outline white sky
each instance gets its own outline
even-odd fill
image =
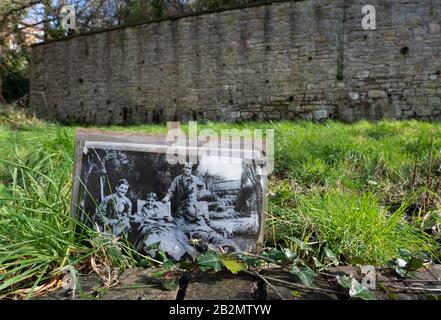
[[[240,180],[242,172],[242,160],[241,158],[210,156],[204,156],[198,160],[200,160],[197,170],[198,174],[204,175],[207,172],[212,175],[217,175],[221,176],[224,180]]]

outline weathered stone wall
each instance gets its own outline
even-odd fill
[[[56,118],[65,122],[112,123],[155,122],[173,120],[207,119],[212,120],[292,119],[299,118],[316,119],[334,118],[347,121],[363,119],[399,118],[441,119],[441,1],[437,0],[338,0],[328,1],[312,0],[299,2],[290,1],[237,10],[232,10],[145,24],[81,36],[65,40],[34,46],[32,52],[31,83],[31,106],[41,116]],[[362,7],[367,4],[375,5],[377,10],[377,30],[362,31]]]

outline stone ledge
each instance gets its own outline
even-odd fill
[[[352,276],[361,281],[362,275],[359,267],[351,266],[341,266],[328,269],[325,274],[320,274],[315,277],[312,289],[304,287],[295,276],[279,268],[271,268],[260,272],[272,285],[268,285],[263,279],[244,273],[233,275],[226,271],[216,273],[210,272],[187,275],[181,278],[180,286],[173,290],[165,290],[162,286],[164,280],[157,279],[151,274],[158,270],[153,268],[148,269],[138,268],[129,269],[122,273],[119,279],[119,284],[110,289],[102,288],[102,280],[94,274],[80,277],[80,287],[85,294],[72,297],[72,293],[66,290],[59,290],[45,297],[37,297],[38,300],[54,300],[85,299],[88,295],[103,300],[282,300],[344,300],[350,299],[345,289],[338,285],[335,276]],[[378,300],[417,300],[426,299],[431,295],[441,295],[441,265],[435,265],[429,270],[421,269],[405,280],[399,279],[391,269],[377,269],[377,288],[375,292]],[[433,293],[412,290],[408,287],[433,290]],[[387,284],[387,290],[383,285]]]
[[[241,274],[236,276],[226,272],[221,272],[217,273],[202,273],[191,278],[187,286],[184,297],[184,300],[260,300],[264,298],[264,294],[258,280],[245,274]]]
[[[179,291],[179,287],[173,290],[165,290],[162,286],[163,281],[155,278],[152,274],[158,270],[154,269],[135,268],[126,270],[119,278],[119,284],[115,287],[110,289],[99,299],[104,300],[176,300]]]

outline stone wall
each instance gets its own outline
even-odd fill
[[[363,119],[374,120],[383,118],[441,120],[441,0],[330,0],[311,0],[298,2],[288,1],[247,8],[173,19],[78,36],[73,38],[34,46],[32,52],[30,105],[38,115],[68,122],[105,123],[125,123],[199,120],[203,119],[227,121],[266,119],[292,119],[301,118],[317,120],[332,118],[347,121]],[[367,4],[375,5],[377,12],[377,30],[363,31],[361,25],[362,7]]]

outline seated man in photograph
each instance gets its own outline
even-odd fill
[[[193,258],[196,253],[195,249],[190,245],[187,237],[177,226],[174,219],[167,210],[164,210],[164,204],[156,202],[157,198],[156,193],[150,192],[147,196],[146,202],[142,207],[139,214],[135,215],[134,223],[139,224],[138,230],[139,232],[135,245],[138,251],[143,251],[152,256],[154,256],[154,250],[149,248],[158,243],[158,249],[163,251],[176,260],[179,260],[186,254]]]
[[[226,239],[210,227],[208,214],[202,207],[198,200],[198,194],[203,192],[207,193],[204,182],[196,176],[192,175],[192,164],[188,162],[184,164],[183,173],[175,178],[170,186],[166,195],[163,200],[164,203],[168,203],[173,196],[176,202],[175,219],[177,224],[185,233],[189,238],[197,243],[200,248],[206,250],[210,247],[218,250],[222,247],[228,247],[236,251],[241,251],[238,246],[232,239]]]
[[[94,219],[94,223],[98,230],[102,232],[108,232],[116,236],[126,235],[130,229],[130,218],[132,211],[132,202],[126,197],[129,187],[128,179],[121,179],[117,181],[114,193],[104,198],[96,210],[96,213]]]

